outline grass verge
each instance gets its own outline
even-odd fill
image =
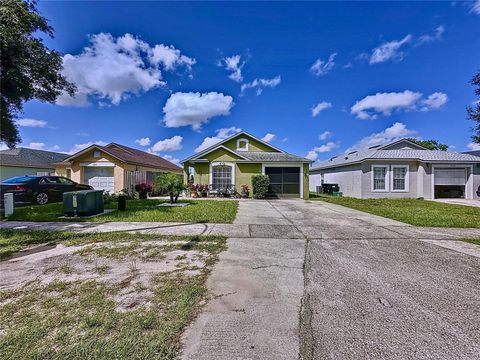
[[[346,197],[335,197],[327,195],[315,194],[311,194],[310,200],[318,200],[340,205],[373,214],[414,225],[416,226],[433,227],[476,228],[480,228],[480,208],[459,205],[447,204],[424,200],[410,199],[361,199]]]
[[[462,239],[463,241],[476,245],[480,246],[480,237],[476,237],[478,238],[466,238]]]
[[[63,203],[54,203],[41,206],[39,205],[17,208],[14,214],[7,220],[26,221],[77,221],[100,222],[117,222],[121,221],[132,222],[176,222],[199,223],[232,223],[235,218],[238,207],[238,201],[215,201],[217,200],[185,201],[191,205],[184,207],[157,207],[166,200],[148,200],[131,200],[127,201],[127,210],[123,212],[118,211],[85,219],[59,219],[63,214]],[[113,209],[117,209],[117,202],[106,205],[106,208]]]
[[[195,318],[208,297],[205,283],[212,266],[218,259],[218,254],[226,248],[226,238],[217,236],[188,236],[182,237],[167,237],[172,241],[170,250],[199,251],[206,257],[205,266],[198,268],[193,272],[183,269],[152,275],[147,283],[149,289],[139,288],[138,292],[148,292],[149,296],[145,303],[129,311],[119,311],[114,298],[124,293],[129,282],[110,283],[99,280],[54,280],[46,284],[37,280],[17,289],[0,292],[0,358],[7,359],[175,359],[179,350],[181,334],[187,325]],[[73,234],[66,232],[51,232],[48,240],[73,245],[131,240],[136,242],[165,239],[164,235],[120,233]],[[46,235],[42,232],[16,230],[20,235],[7,234],[10,241],[17,239],[23,244]],[[101,268],[98,276],[109,270]]]

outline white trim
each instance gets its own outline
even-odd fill
[[[209,185],[213,185],[213,166],[222,165],[226,165],[231,166],[232,170],[232,183],[235,187],[236,189],[236,163],[232,162],[227,162],[218,161],[214,162],[211,162],[209,165]]]
[[[275,162],[271,163],[267,162],[266,163],[262,163],[262,174],[265,175],[265,167],[299,167],[300,169],[300,198],[304,199],[304,168],[303,163],[289,163]]]
[[[196,154],[194,154],[189,157],[182,160],[181,163],[184,163],[190,160],[191,160],[208,153],[216,149],[216,147],[217,147],[234,138],[241,135],[249,137],[275,150],[281,153],[285,153],[286,152],[282,150],[256,137],[244,131],[240,131],[242,132],[237,133],[206,149]]]
[[[431,199],[435,199],[435,185],[434,181],[435,175],[435,168],[464,168],[466,172],[465,195],[465,199],[473,199],[474,193],[473,165],[466,165],[448,164],[443,165],[432,165],[431,180]],[[468,168],[471,171],[467,171]]]
[[[390,184],[390,165],[382,164],[372,164],[371,167],[371,192],[377,192],[375,193],[382,192],[390,192],[389,186]],[[385,177],[385,189],[374,189],[374,168],[378,168],[386,168]]]
[[[85,167],[115,167],[115,164],[111,162],[103,161],[99,161],[95,162],[82,162],[78,165]]]
[[[221,144],[213,148],[209,151],[207,152],[209,153],[219,149],[223,149],[245,160],[249,160],[247,158],[240,154],[239,154],[233,150],[228,148]],[[184,163],[188,161],[189,160],[194,160],[196,161],[198,156],[202,156],[206,154],[204,153],[199,153],[189,159],[183,161],[182,163]],[[208,161],[209,160],[203,159],[197,159],[202,161],[204,160]]]
[[[238,138],[236,142],[236,150],[239,151],[248,151],[249,149],[249,140],[245,138]],[[246,147],[244,148],[240,148],[239,145],[241,141],[245,142],[246,143]]]
[[[405,192],[409,192],[409,182],[410,174],[409,165],[391,165],[390,188],[391,192],[399,193]],[[394,190],[394,168],[406,168],[405,181],[405,189]]]

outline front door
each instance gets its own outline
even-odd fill
[[[300,167],[265,167],[265,173],[270,179],[269,193],[268,195],[272,197],[300,197]]]

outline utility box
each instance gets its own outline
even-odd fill
[[[63,198],[64,214],[67,216],[90,216],[103,213],[104,211],[103,195],[103,191],[99,190],[83,190],[81,191],[71,192],[67,192],[63,194]]]
[[[338,192],[334,192],[331,194],[335,197],[343,197],[343,192],[340,192],[336,191]]]
[[[7,217],[13,214],[14,212],[14,194],[12,193],[5,193],[4,196],[4,213],[6,217]]]

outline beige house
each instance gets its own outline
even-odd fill
[[[93,145],[68,157],[61,162],[55,163],[55,171],[56,175],[64,176],[69,178],[76,182],[90,185],[96,189],[111,192],[118,192],[124,189],[132,190],[136,184],[143,183],[153,184],[157,176],[162,173],[169,173],[182,174],[182,169],[174,164],[158,156],[115,143],[111,143],[105,146]]]

